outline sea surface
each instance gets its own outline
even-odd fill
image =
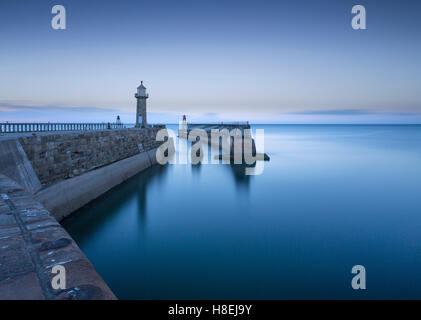
[[[65,227],[119,299],[312,299],[421,298],[421,126],[374,125],[261,125],[252,127],[264,129],[264,150],[270,157],[261,175],[246,176],[243,166],[174,164],[154,167],[136,176],[97,199],[63,222]],[[366,290],[354,290],[351,285],[353,265],[363,265],[366,271]]]

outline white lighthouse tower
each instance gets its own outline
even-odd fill
[[[146,106],[146,100],[149,96],[146,92],[146,87],[144,87],[143,82],[142,80],[141,83],[139,87],[137,88],[137,92],[135,93],[135,97],[137,100],[136,121],[136,126],[134,127],[138,128],[142,127],[143,128],[147,127]]]

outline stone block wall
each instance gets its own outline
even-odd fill
[[[69,133],[61,133],[39,136],[20,137],[19,140],[41,183],[44,185],[50,184],[56,181],[65,179],[80,175],[86,172],[112,163],[158,147],[162,142],[155,141],[156,133],[165,126],[154,126],[154,127],[142,129],[129,129],[81,132]]]

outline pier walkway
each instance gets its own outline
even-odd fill
[[[221,122],[219,123],[187,123],[187,133],[188,133],[192,130],[196,129],[200,129],[204,130],[210,134],[211,130],[214,129],[221,130],[226,129],[230,131],[234,129],[238,129],[242,131],[244,135],[244,131],[245,129],[249,129],[251,128],[248,122]]]
[[[50,213],[27,192],[23,190],[21,186],[5,176],[0,174],[0,299],[29,299],[44,300],[79,299],[83,300],[96,299],[117,299],[73,240]],[[65,267],[66,273],[66,289],[52,289],[51,280],[56,275],[51,273],[54,265],[61,265]]]

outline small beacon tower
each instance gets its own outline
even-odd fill
[[[179,137],[187,139],[188,135],[188,127],[186,117],[186,115],[183,115],[183,120],[181,121],[179,121],[179,126],[178,135]]]
[[[143,86],[143,81],[141,81],[141,85],[137,88],[137,92],[135,93],[135,97],[137,100],[136,120],[136,124],[135,127],[138,128],[142,127],[143,128],[147,127],[146,108],[146,99],[150,97],[149,96],[146,92],[146,87]]]

